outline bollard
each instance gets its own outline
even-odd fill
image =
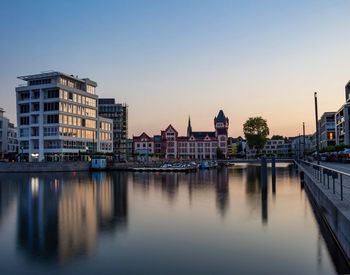
[[[333,194],[335,194],[335,177],[331,177],[333,178]]]
[[[266,157],[262,157],[261,160],[261,191],[262,215],[262,220],[264,224],[266,224],[268,220],[268,213],[267,194],[267,162]]]
[[[325,174],[323,169],[323,185],[325,185]]]
[[[343,181],[342,174],[340,174],[340,188],[341,196],[341,200],[343,200]]]
[[[328,190],[330,188],[329,179],[329,174],[327,172],[327,180]]]
[[[261,160],[261,184],[262,190],[265,189],[267,189],[267,162],[266,157],[262,157]]]
[[[276,164],[275,157],[273,157],[271,158],[272,170],[272,191],[274,195],[276,192]]]

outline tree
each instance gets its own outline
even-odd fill
[[[267,123],[267,121],[261,117],[252,117],[247,120],[243,126],[243,131],[248,144],[250,148],[255,148],[258,152],[262,149],[266,142],[269,134],[269,129]]]
[[[271,140],[284,140],[285,138],[283,136],[279,135],[273,135],[271,138]]]

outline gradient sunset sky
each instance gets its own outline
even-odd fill
[[[262,116],[268,120],[271,134],[294,136],[301,132],[302,122],[306,121],[307,133],[314,131],[314,111],[313,93],[317,90],[319,97],[319,114],[328,111],[336,111],[345,101],[344,85],[350,80],[350,0],[252,1],[248,0],[234,1],[177,0],[161,1],[102,1],[73,0],[59,1],[35,0],[2,0],[0,11],[0,107],[4,108],[8,117],[15,121],[15,86],[21,83],[17,76],[38,73],[49,70],[56,70],[89,78],[98,82],[97,94],[101,97],[114,97],[120,102],[126,102],[129,106],[129,135],[137,135],[144,131],[155,135],[171,123],[181,134],[185,134],[189,114],[191,118],[193,130],[212,130],[214,117],[221,108],[230,119],[229,135],[234,136],[242,135],[242,125],[250,116]]]

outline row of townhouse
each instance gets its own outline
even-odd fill
[[[221,109],[218,114],[214,119],[214,125],[215,131],[202,131],[198,132],[192,130],[191,120],[188,121],[187,134],[186,136],[180,136],[177,130],[171,125],[170,125],[158,135],[152,137],[143,132],[140,136],[133,136],[133,155],[148,159],[149,156],[155,156],[167,159],[216,159],[218,154],[222,154],[222,157],[228,157],[228,135],[229,119],[225,116],[223,111]]]

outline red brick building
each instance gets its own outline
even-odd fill
[[[228,135],[229,119],[225,117],[224,113],[221,109],[218,114],[214,119],[214,131],[193,131],[190,119],[188,120],[187,135],[185,136],[179,136],[178,131],[170,124],[166,129],[162,131],[160,136],[155,136],[152,138],[145,133],[143,133],[139,136],[133,136],[134,148],[134,155],[155,155],[163,157],[167,159],[216,159],[218,148],[226,158],[228,153],[227,145]]]

